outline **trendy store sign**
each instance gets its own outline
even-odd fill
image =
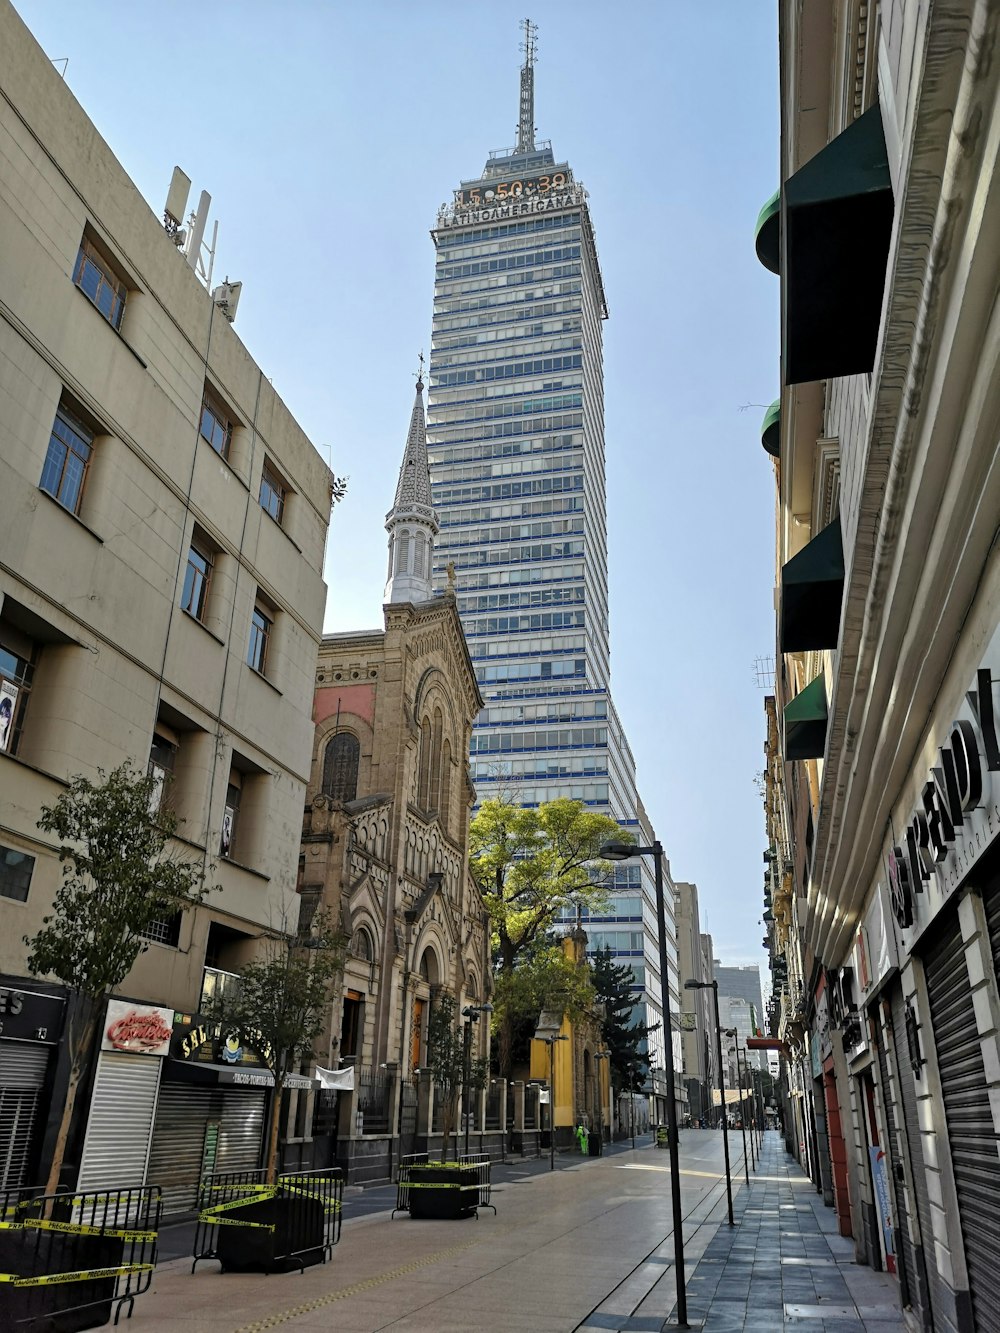
[[[955,887],[1000,831],[1000,808],[989,793],[989,773],[1000,771],[1000,744],[993,704],[991,669],[982,668],[977,672],[976,687],[966,695],[973,718],[954,721],[946,744],[938,749],[938,763],[929,770],[917,805],[899,839],[894,838],[888,857],[889,888],[893,913],[900,928],[907,929],[914,925],[916,898],[934,880],[944,891]]]

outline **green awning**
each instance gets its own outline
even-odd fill
[[[840,521],[837,517],[782,567],[780,585],[780,646],[782,654],[835,648],[838,643],[845,573]]]
[[[766,452],[775,457],[780,457],[780,399],[774,401],[769,407],[764,416],[761,428],[761,442]]]
[[[825,681],[821,673],[793,698],[784,708],[784,742],[783,755],[786,760],[801,760],[823,758],[825,747],[828,714]]]
[[[785,385],[870,371],[874,364],[893,218],[893,199],[880,109],[876,103],[785,182],[782,193],[782,224],[784,236],[782,287],[782,366]]]
[[[779,187],[762,207],[758,216],[755,229],[755,245],[757,256],[762,265],[774,274],[780,274],[780,226],[781,192]]]

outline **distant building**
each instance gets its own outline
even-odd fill
[[[743,1000],[752,1010],[752,1023],[748,1015],[747,1035],[752,1036],[758,1028],[763,1032],[765,1028],[760,972],[758,964],[746,965],[724,966],[716,959],[713,964],[715,977],[719,984],[719,996]],[[752,1062],[759,1068],[767,1068],[766,1059],[760,1052],[751,1053]]]
[[[683,1080],[687,1095],[686,1113],[693,1122],[707,1120],[712,1105],[711,1090],[715,1064],[714,1053],[715,1024],[713,999],[710,990],[686,990],[683,985],[687,980],[712,981],[710,957],[703,952],[702,942],[705,938],[700,931],[698,892],[696,884],[677,881],[675,885],[675,911],[680,989],[680,1011],[683,1015],[679,1022],[683,1056]]]
[[[65,1083],[64,1021],[68,997],[60,985],[28,977],[23,939],[40,928],[62,877],[55,838],[37,829],[40,806],[54,803],[73,776],[112,771],[126,761],[162,780],[160,790],[180,819],[176,853],[201,863],[218,890],[200,908],[157,921],[104,1021],[91,1101],[82,1095],[63,1173],[69,1188],[160,1184],[167,1212],[194,1207],[201,1171],[257,1168],[273,1082],[249,1042],[222,1055],[217,1035],[194,1020],[207,1001],[256,953],[266,930],[296,928],[299,829],[312,745],[312,688],[325,599],[322,571],[332,475],[232,326],[8,2],[0,0],[0,448],[4,466],[0,497],[0,897],[0,996],[5,998],[0,1049],[0,1189],[46,1179]],[[146,1035],[138,1051],[121,1037],[138,1025]]]

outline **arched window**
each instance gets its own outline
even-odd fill
[[[451,749],[450,743],[447,739],[443,742],[440,766],[441,778],[440,821],[443,830],[448,831],[450,825],[451,805],[452,775]]]
[[[420,809],[427,810],[429,794],[431,762],[431,723],[425,718],[421,725],[421,734],[418,761],[418,773],[417,804]]]
[[[443,729],[443,715],[439,707],[434,710],[431,748],[430,771],[430,785],[426,809],[433,810],[440,810],[442,737]]]
[[[351,801],[356,798],[358,781],[360,746],[358,739],[349,733],[341,733],[334,736],[327,745],[324,757],[322,788],[324,794],[334,800]]]
[[[417,577],[424,578],[426,571],[425,565],[426,555],[427,541],[426,537],[423,533],[419,533],[416,538],[415,545],[414,568],[414,573]]]
[[[365,962],[372,962],[374,955],[374,950],[371,935],[365,927],[359,927],[352,936],[350,951],[354,956]]]
[[[399,535],[396,545],[396,572],[403,573],[408,572],[410,541],[410,535],[408,530],[403,530]]]

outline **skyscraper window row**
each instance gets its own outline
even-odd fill
[[[433,234],[437,249],[458,249],[483,240],[504,239],[556,229],[579,226],[581,222],[580,212],[568,213],[555,213],[529,220],[510,221],[499,225],[457,231],[440,230]]]
[[[500,633],[514,633],[550,629],[582,628],[585,624],[585,610],[577,611],[559,611],[529,614],[471,619],[465,622],[465,632],[468,639]],[[475,657],[477,650],[470,645],[470,650]]]
[[[583,555],[583,541],[567,541],[554,543],[537,543],[523,546],[507,547],[490,547],[480,550],[463,550],[452,553],[457,571],[477,569],[483,566],[504,565],[525,565],[530,567],[536,562],[559,558]]]
[[[509,791],[509,779],[501,777],[494,780],[508,785],[497,793],[504,799],[513,799],[516,804],[531,808],[554,799],[567,799],[576,800],[590,806],[605,806],[608,801],[608,789],[606,783],[558,784],[535,787],[519,784],[513,793]],[[480,778],[481,782],[491,782],[495,779]],[[485,795],[493,795],[488,791]]]
[[[554,412],[583,406],[583,395],[579,392],[557,392],[541,397],[534,397],[514,402],[496,402],[477,410],[465,401],[454,407],[438,408],[438,430],[451,426],[461,426],[481,421],[489,421],[514,416],[531,415],[537,412]]]
[[[583,489],[583,472],[564,469],[557,473],[518,480],[486,482],[476,485],[450,485],[442,483],[435,499],[435,506],[482,501],[520,498],[535,495],[546,495]]]
[[[480,733],[472,737],[472,753],[512,752],[530,750],[572,749],[602,747],[607,745],[607,729],[599,727],[577,727],[547,730],[506,731],[501,733]]]
[[[485,658],[536,658],[547,655],[561,655],[582,651],[585,647],[585,640],[582,634],[564,634],[557,637],[541,637],[536,635],[526,639],[495,639],[491,642],[478,644],[473,655],[477,660]]]
[[[486,383],[498,380],[516,378],[527,375],[547,373],[554,371],[578,369],[582,368],[582,355],[564,355],[519,361],[504,362],[475,369],[464,369],[431,374],[432,387],[441,388],[476,383]]]
[[[481,588],[502,587],[540,583],[551,584],[580,581],[584,575],[583,562],[565,565],[531,566],[527,568],[507,569],[475,573],[466,573],[459,582],[461,589],[466,592]]]
[[[591,719],[604,720],[608,717],[606,700],[574,697],[569,699],[554,699],[538,703],[524,703],[508,702],[485,707],[477,717],[477,725],[504,726],[536,722],[556,722],[567,719]]]
[[[478,461],[473,464],[452,463],[448,464],[440,463],[432,470],[434,480],[444,486],[493,480],[505,477],[517,477],[535,474],[550,474],[569,473],[581,470],[583,466],[583,436],[576,436],[576,455],[542,453],[538,452],[533,456],[522,456],[516,459],[507,458],[500,462]]]
[[[537,290],[519,283],[506,285],[506,290],[494,291],[492,295],[475,295],[471,284],[466,284],[469,294],[448,295],[442,294],[438,298],[441,303],[434,313],[435,329],[450,327],[438,322],[441,317],[466,313],[479,312],[481,317],[503,311],[512,312],[516,307],[523,311],[526,305],[549,299],[578,297],[583,285],[578,281],[552,281],[552,275],[548,275],[548,282]],[[576,300],[566,304],[567,313],[580,313],[580,303]],[[505,284],[495,283],[492,286],[503,288]]]
[[[500,354],[497,348],[491,346],[487,348],[476,348],[452,353],[443,351],[435,354],[432,359],[435,369],[431,375],[431,382],[434,386],[441,377],[441,372],[452,367],[468,367],[483,363],[498,368],[507,364],[504,354]],[[537,340],[537,345],[525,348],[512,346],[505,354],[507,358],[523,358],[582,350],[583,340],[581,333]]]
[[[504,381],[491,384],[469,385],[443,390],[439,399],[443,411],[450,413],[450,419],[478,419],[511,415],[511,407],[494,409],[489,405],[500,400],[524,400],[521,407],[513,406],[514,413],[523,410],[538,410],[538,403],[526,396],[542,393],[549,394],[585,387],[580,373],[564,372],[559,377]],[[479,412],[468,411],[463,418],[459,408],[472,409],[481,404],[486,410]],[[583,397],[581,392],[578,403],[567,405],[582,405]]]
[[[505,441],[501,443],[473,446],[445,447],[435,446],[436,453],[429,459],[432,483],[436,484],[440,479],[448,479],[452,474],[446,470],[446,465],[473,460],[481,464],[492,458],[499,458],[519,460],[528,454],[551,453],[572,449],[579,449],[583,444],[583,434],[575,433]],[[524,466],[518,462],[515,467]]]
[[[606,776],[606,762],[603,756],[581,756],[550,758],[516,758],[496,760],[471,760],[470,764],[473,780],[477,782],[485,780],[499,781],[505,778],[583,777],[596,776]]]
[[[566,412],[558,415],[544,416],[524,421],[510,421],[463,427],[461,423],[434,430],[432,446],[475,440],[483,440],[522,435],[532,435],[548,431],[576,429],[583,425],[583,412]]]
[[[467,524],[531,517],[545,517],[562,513],[584,513],[584,500],[582,496],[571,496],[566,498],[498,504],[479,508],[458,508],[450,514],[444,508],[440,511],[442,532],[441,550],[445,554],[453,542],[467,543],[468,534]]]
[[[582,330],[583,324],[577,299],[544,300],[526,312],[522,309],[502,311],[496,318],[483,314],[448,316],[437,315],[432,333],[432,366],[438,352],[467,347],[487,347],[496,343],[510,343]],[[526,318],[534,322],[525,325]]]
[[[571,586],[554,588],[549,586],[515,592],[493,593],[458,597],[459,612],[473,614],[485,611],[528,608],[540,606],[584,604],[584,591],[582,580]]]
[[[477,665],[475,669],[477,680],[482,684],[512,683],[519,681],[529,681],[542,682],[567,678],[583,678],[585,673],[585,663],[581,658],[576,660],[543,662],[521,662],[498,665]]]
[[[443,284],[456,279],[494,273],[501,273],[533,266],[546,265],[570,259],[581,259],[581,246],[569,244],[541,250],[527,249],[518,252],[508,251],[463,262],[440,264],[437,269],[436,278]]]
[[[579,277],[582,270],[579,262],[569,263],[555,263],[538,269],[477,278],[468,277],[444,283],[434,300],[439,303],[435,308],[445,313],[457,308],[473,308],[468,305],[457,307],[448,303],[458,298],[470,298],[482,293],[501,292],[533,287],[540,282],[552,283],[557,280]],[[517,297],[512,298],[523,302],[536,299],[534,292],[521,291]],[[571,294],[560,288],[558,292],[554,290],[550,294]]]
[[[536,231],[498,237],[438,250],[436,257],[435,277],[445,277],[448,269],[458,263],[503,255],[520,254],[536,252],[539,245],[551,247],[582,243],[583,238],[582,229],[568,222],[555,233],[551,228],[548,233]]]

